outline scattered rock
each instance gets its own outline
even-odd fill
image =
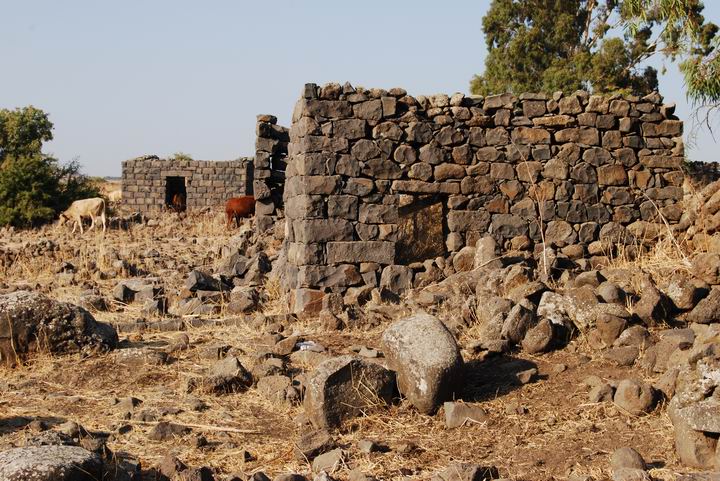
[[[177,437],[181,437],[191,432],[190,428],[185,426],[163,421],[162,421],[155,425],[148,435],[148,438],[155,441],[166,441]]]
[[[661,393],[665,399],[670,399],[674,396],[676,383],[679,373],[679,369],[673,368],[665,372],[658,380],[653,386],[655,389]]]
[[[306,477],[300,474],[292,473],[283,473],[285,474],[280,474],[273,478],[273,481],[307,481]]]
[[[191,379],[188,386],[188,391],[191,392],[196,389],[206,392],[211,392],[216,394],[237,392],[245,390],[252,385],[253,381],[252,376],[243,366],[237,358],[233,356],[227,356],[214,364],[209,370],[208,374],[203,379]]]
[[[370,440],[365,439],[358,442],[358,449],[362,452],[370,454],[371,453],[378,452],[382,451],[382,447],[375,442]]]
[[[527,384],[533,382],[536,377],[539,371],[535,368],[529,368],[531,369],[524,370],[516,373],[516,377],[520,384]]]
[[[644,349],[651,343],[649,331],[645,327],[637,325],[626,329],[622,332],[618,338],[614,341],[613,346],[620,347],[633,346]]]
[[[512,343],[516,344],[522,341],[528,331],[535,324],[535,314],[532,310],[521,304],[516,304],[510,311],[504,321],[501,332],[502,338],[506,339]]]
[[[487,481],[500,478],[497,468],[493,466],[482,466],[474,464],[454,462],[446,468],[435,473],[431,478],[432,481]]]
[[[141,368],[147,365],[158,366],[166,364],[168,359],[168,353],[160,350],[148,347],[119,349],[112,354],[117,363],[134,369]]]
[[[606,303],[612,303],[617,304],[624,305],[626,301],[626,293],[621,289],[613,282],[605,281],[600,284],[596,289],[597,295],[601,297]]]
[[[176,457],[171,455],[166,455],[161,461],[158,467],[158,471],[163,475],[171,479],[181,472],[187,469],[187,466],[180,460]]]
[[[346,420],[367,412],[378,407],[378,401],[391,403],[395,392],[395,375],[381,366],[352,356],[343,356],[327,360],[318,365],[307,382],[304,403],[305,413],[316,428],[331,428],[338,427]]]
[[[282,375],[272,375],[259,378],[257,385],[258,391],[262,393],[265,398],[273,402],[281,403],[286,401],[288,397],[288,389],[291,388],[292,382],[289,377]]]
[[[57,431],[45,431],[31,437],[25,441],[25,446],[39,446],[54,445],[77,446],[78,444],[73,437],[64,433]]]
[[[713,469],[715,462],[715,455],[717,440],[703,432],[695,430],[680,416],[677,414],[677,410],[671,401],[668,411],[669,416],[673,424],[676,452],[680,460],[684,465],[698,468],[709,469]]]
[[[673,304],[676,309],[684,311],[692,309],[704,296],[708,294],[707,285],[694,278],[689,278],[689,276],[682,274],[676,274],[669,282],[663,291]]]
[[[611,346],[615,341],[627,327],[627,320],[607,314],[602,314],[597,317],[596,326],[597,330],[601,339],[606,346]]]
[[[550,351],[555,347],[557,338],[558,327],[547,319],[541,319],[538,324],[528,330],[522,341],[522,347],[524,351],[530,354],[535,354]]]
[[[652,481],[652,479],[648,473],[644,470],[640,469],[628,468],[622,468],[613,470],[612,477],[613,481]]]
[[[468,404],[457,402],[445,402],[443,406],[445,414],[445,424],[448,429],[456,428],[464,425],[467,423],[476,423],[485,422],[488,418],[487,414],[483,408],[479,405]]]
[[[629,379],[624,379],[618,385],[613,400],[616,405],[622,409],[634,415],[641,415],[650,412],[653,408],[655,404],[655,394],[653,388],[649,384]]]
[[[615,391],[611,385],[607,383],[602,383],[593,386],[589,392],[588,396],[589,402],[593,403],[608,402],[612,402]]]
[[[720,287],[713,287],[707,297],[699,301],[695,307],[687,314],[687,321],[702,324],[709,324],[720,320]]]
[[[704,344],[705,336],[699,336],[696,341],[699,345],[695,347],[690,366],[682,369],[677,378],[675,394],[668,406],[668,413],[674,426],[676,450],[679,458],[686,465],[703,468],[719,467],[716,453],[717,437],[720,432],[720,403],[717,399],[717,394],[720,383],[720,355],[716,339]]]
[[[326,453],[320,455],[315,458],[312,463],[312,470],[317,473],[323,471],[330,473],[334,472],[341,467],[342,467],[345,461],[345,454],[343,450],[339,448],[337,448]]]
[[[644,470],[646,469],[646,464],[642,456],[635,450],[629,447],[624,447],[616,450],[611,456],[610,466],[613,471],[624,468]]]
[[[607,360],[613,362],[619,366],[632,366],[637,359],[640,353],[639,347],[635,346],[625,346],[623,347],[617,347],[609,349],[602,354],[602,357]]]

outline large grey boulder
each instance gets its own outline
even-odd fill
[[[10,365],[36,351],[48,352],[55,354],[81,352],[89,353],[114,349],[118,342],[117,332],[112,326],[96,321],[88,311],[76,305],[51,299],[42,294],[28,291],[19,291],[0,296],[0,354],[2,362]]]
[[[54,445],[36,446],[15,448],[0,452],[0,478],[4,481],[94,481],[102,479],[103,464],[98,455],[78,446]]]
[[[377,364],[351,356],[342,356],[326,360],[316,367],[306,385],[304,404],[306,414],[313,425],[318,428],[332,428],[340,426],[345,420],[358,416],[377,407],[379,403],[390,403],[396,391],[394,373]]]
[[[399,392],[404,396],[422,413],[433,414],[444,401],[450,400],[457,387],[463,365],[463,361],[455,338],[440,320],[433,316],[425,313],[419,313],[395,322],[385,331],[382,338],[383,350],[392,369],[397,372]]]

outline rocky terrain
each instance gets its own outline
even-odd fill
[[[575,262],[557,249],[516,240],[513,251],[503,254],[488,236],[448,258],[428,261],[409,291],[371,287],[325,297],[319,316],[291,316],[276,273],[283,264],[281,228],[258,237],[251,220],[237,230],[226,231],[220,213],[171,214],[152,219],[130,216],[112,219],[107,234],[92,231],[80,238],[59,227],[0,233],[2,377],[0,381],[0,479],[304,480],[435,479],[445,481],[560,479],[575,480],[716,479],[720,464],[718,427],[720,257],[711,249],[714,188],[703,190],[692,210],[687,239],[661,235],[645,243],[599,246],[592,264]]]

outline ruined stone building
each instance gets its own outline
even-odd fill
[[[468,97],[461,94],[411,97],[402,89],[355,90],[350,84],[307,85],[293,113],[284,193],[288,266],[284,275],[294,311],[320,308],[320,300],[329,292],[342,294],[359,286],[392,286],[395,291],[408,289],[429,272],[425,262],[438,256],[448,259],[489,233],[503,249],[531,244],[551,246],[571,259],[590,259],[600,240],[610,242],[643,235],[660,213],[669,224],[677,222],[682,214],[683,153],[682,124],[657,93],[643,97],[597,96],[581,92],[551,95],[533,94]]]
[[[423,282],[429,274],[428,260],[437,259],[454,262],[463,248],[490,234],[504,251],[534,244],[554,248],[568,258],[589,262],[603,243],[643,237],[654,222],[678,223],[682,214],[684,149],[682,139],[683,124],[657,92],[643,98],[589,95],[585,92],[545,94],[496,95],[483,98],[459,94],[411,97],[402,89],[355,89],[349,84],[307,85],[294,110],[290,129],[278,125],[275,116],[258,115],[255,158],[228,162],[176,161],[145,157],[123,163],[123,197],[126,205],[142,212],[162,208],[177,189],[187,194],[187,208],[221,204],[230,196],[252,194],[256,199],[256,227],[262,231],[284,225],[285,268],[282,277],[294,311],[317,309],[326,293],[346,294],[363,286],[390,286],[401,291]]]
[[[175,195],[179,194],[185,202],[184,208],[196,209],[223,204],[227,198],[242,195],[252,195],[252,158],[243,158],[231,161],[208,161],[161,159],[156,156],[144,156],[134,159],[124,161],[122,165],[122,202],[125,207],[142,213],[156,212],[169,207]]]
[[[256,157],[244,157],[230,161],[207,161],[164,159],[154,156],[145,156],[122,162],[122,202],[125,209],[145,213],[158,212],[169,208],[175,194],[185,201],[180,210],[222,206],[229,198],[254,194],[257,201],[256,208],[257,224],[260,229],[267,230],[274,225],[276,217],[282,216],[282,201],[287,151],[289,138],[288,129],[277,125],[277,118],[269,115],[260,115],[257,120]]]

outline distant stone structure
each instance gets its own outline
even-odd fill
[[[253,158],[242,158],[231,161],[207,161],[163,159],[150,155],[122,162],[122,205],[131,210],[146,213],[157,212],[169,207],[175,194],[181,194],[185,200],[185,208],[196,209],[224,204],[227,198],[244,195],[252,195]]]
[[[146,213],[157,212],[169,208],[175,194],[179,194],[186,200],[183,208],[194,209],[223,205],[231,197],[254,195],[256,199],[256,229],[267,232],[283,215],[283,193],[289,141],[289,128],[277,125],[277,117],[270,115],[257,115],[256,157],[244,157],[231,161],[201,161],[177,159],[162,159],[151,154],[122,162],[122,204],[126,209]]]
[[[293,113],[284,195],[288,267],[285,278],[293,310],[317,309],[326,293],[342,293],[355,286],[392,286],[396,291],[412,287],[415,274],[423,270],[423,261],[439,255],[448,258],[490,233],[504,250],[531,241],[560,249],[572,245],[575,258],[590,256],[588,246],[600,240],[608,241],[639,234],[661,213],[670,224],[680,220],[683,194],[683,123],[673,116],[674,107],[663,103],[657,92],[643,98],[590,95],[586,92],[468,97],[461,94],[411,97],[401,88],[360,90],[348,85],[330,84],[320,87],[308,83]]]

